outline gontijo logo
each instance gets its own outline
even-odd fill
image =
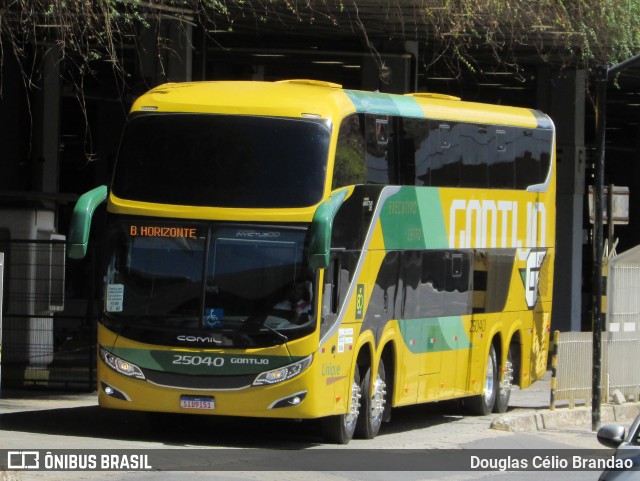
[[[538,288],[541,267],[546,255],[546,211],[543,202],[526,202],[526,236],[524,240],[518,236],[519,205],[518,201],[470,200],[454,199],[450,208],[450,228],[449,247],[454,248],[469,248],[473,246],[480,248],[516,248],[519,261],[526,261],[526,267],[523,271],[523,279],[527,306],[531,309],[535,306],[538,296]]]
[[[546,210],[543,203],[535,202],[526,202],[526,239],[519,238],[519,201],[470,200],[456,199],[451,204],[449,215],[449,248],[469,248],[473,246],[480,248],[517,248],[519,259],[523,261],[527,259],[530,248],[542,247],[546,246]]]

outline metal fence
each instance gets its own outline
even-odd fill
[[[640,297],[638,293],[640,289],[640,245],[618,255],[613,256],[607,259],[607,282],[606,327],[607,331],[623,331],[627,332],[640,330]]]
[[[65,262],[65,243],[61,240],[12,240],[3,242],[5,262],[3,320],[2,339],[2,387],[11,389],[34,388],[60,390],[93,390],[95,383],[95,317],[92,299],[94,278],[91,261],[69,265]],[[78,281],[68,282],[71,277],[80,279],[80,290]],[[78,271],[74,277],[67,274],[70,270]]]
[[[592,397],[592,367],[593,345],[591,332],[568,332],[557,335],[557,365],[555,369],[555,383],[554,396],[555,402],[564,400],[569,402],[569,407],[573,407],[578,403],[590,405]],[[640,350],[640,332],[602,332],[602,374],[601,399],[607,404],[614,391],[619,390],[627,400],[632,399],[638,402],[640,393],[640,371],[637,367],[637,357]]]

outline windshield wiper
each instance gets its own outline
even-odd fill
[[[284,343],[288,341],[288,337],[282,333],[275,329],[265,324],[264,324],[260,327],[262,327],[275,334],[283,341],[280,344]]]
[[[254,324],[253,326],[249,326],[245,325],[240,331],[244,333],[250,335],[254,334],[258,334],[265,329],[271,333],[275,334],[277,337],[277,344],[282,344],[288,341],[290,339],[286,335],[271,327],[263,323],[258,324]],[[247,327],[251,327],[248,330]]]

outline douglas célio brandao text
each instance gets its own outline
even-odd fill
[[[542,470],[548,471],[557,470],[580,470],[585,471],[611,469],[629,470],[633,468],[633,459],[617,459],[614,454],[601,457],[590,457],[569,452],[571,454],[561,455],[537,455],[533,453],[520,456],[507,455],[501,456],[487,456],[472,454],[469,459],[471,470],[495,471]]]

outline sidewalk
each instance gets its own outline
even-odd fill
[[[550,410],[551,371],[547,371],[543,377],[528,388],[523,390],[516,389],[512,390],[509,407],[514,409],[495,419],[491,424],[492,429],[517,432],[528,432],[576,426],[592,426],[592,410],[590,406],[579,406],[569,409],[567,401],[558,401],[554,410]],[[628,424],[640,413],[640,403],[630,402],[618,405],[609,404],[601,406],[601,424],[615,423]]]
[[[60,409],[89,406],[97,406],[98,402],[97,393],[77,393],[55,392],[28,390],[2,390],[0,393],[0,414],[19,413],[18,412]]]

